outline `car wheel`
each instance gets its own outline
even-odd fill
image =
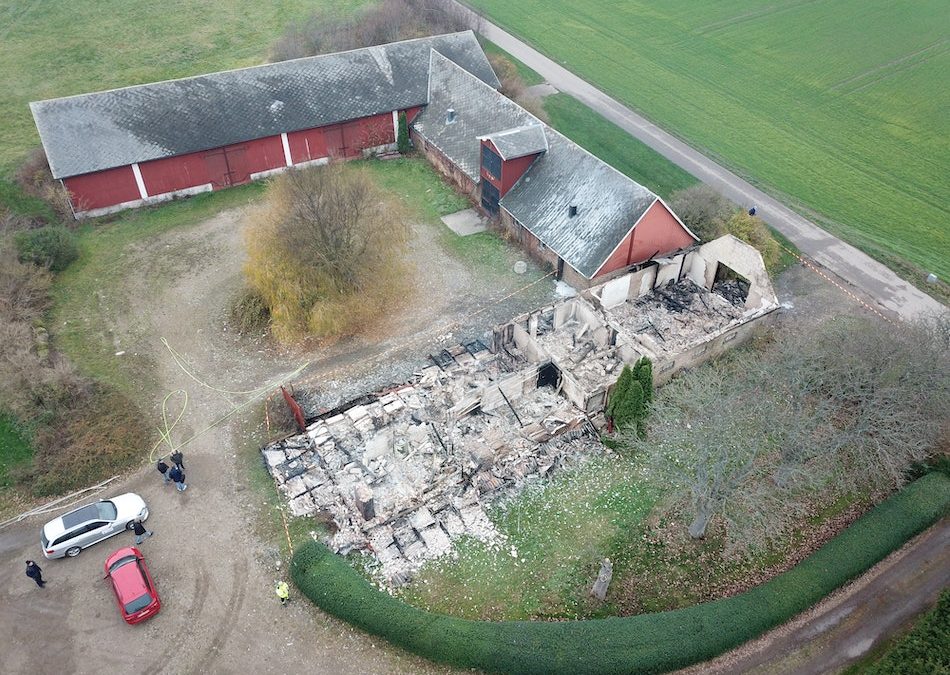
[[[130,521],[126,524],[125,529],[129,531],[133,530],[135,520],[131,521]]]
[[[81,551],[81,547],[75,546],[66,550],[65,555],[68,557],[75,557],[79,555]]]

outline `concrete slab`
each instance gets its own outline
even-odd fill
[[[440,218],[451,230],[460,236],[465,236],[480,232],[487,231],[487,221],[476,209],[467,209]]]

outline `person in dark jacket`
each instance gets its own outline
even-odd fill
[[[179,492],[183,492],[188,487],[185,483],[185,476],[181,469],[176,465],[169,470],[169,477],[175,482],[176,488]]]
[[[35,581],[40,588],[44,587],[46,582],[42,579],[42,570],[33,560],[26,560],[26,575]]]
[[[145,528],[144,525],[140,519],[136,519],[133,523],[133,529],[135,536],[135,544],[139,545],[148,537],[152,536],[153,533]]]
[[[169,474],[169,465],[162,460],[164,459],[159,459],[156,466],[157,470],[162,474],[163,478],[163,482],[166,484],[171,482],[171,478]]]
[[[183,454],[180,450],[176,450],[170,454],[170,459],[174,464],[176,466],[183,471],[186,469],[183,463]]]

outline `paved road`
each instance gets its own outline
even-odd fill
[[[550,84],[584,103],[671,161],[744,208],[755,205],[758,215],[793,242],[804,254],[852,285],[879,307],[882,313],[907,319],[948,311],[946,307],[899,277],[888,268],[855,248],[838,239],[768,195],[663,130],[504,30],[472,12],[454,0],[447,1],[468,12],[477,30],[490,40],[540,74]]]

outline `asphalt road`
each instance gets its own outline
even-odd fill
[[[852,246],[835,237],[770,196],[668,133],[509,33],[478,15],[454,0],[446,1],[469,13],[478,32],[537,72],[557,89],[581,101],[674,163],[744,208],[755,207],[759,216],[795,244],[801,252],[855,288],[885,315],[907,319],[947,312],[945,306],[899,277],[888,268]]]

